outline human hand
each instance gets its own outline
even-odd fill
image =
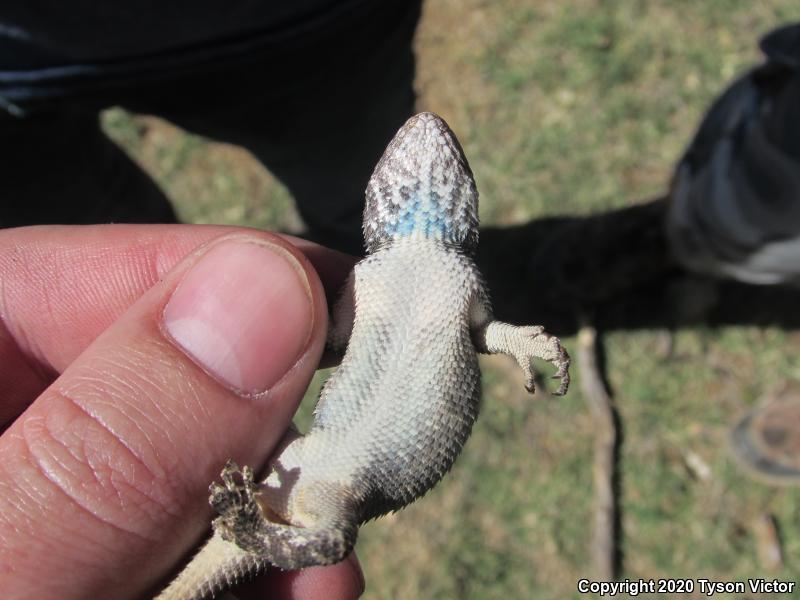
[[[180,225],[176,226],[132,226],[34,227],[0,231],[0,554],[0,589],[13,598],[149,598],[168,582],[181,562],[209,531],[208,487],[228,457],[244,464],[261,465],[284,433],[322,354],[327,323],[325,292],[336,294],[353,260],[309,243],[244,229]],[[339,564],[292,573],[273,570],[236,595],[242,598],[358,598],[364,586],[355,556]]]

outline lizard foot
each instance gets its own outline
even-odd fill
[[[523,370],[526,390],[533,393],[535,389],[534,373],[532,363],[533,358],[539,358],[553,364],[557,370],[553,378],[560,379],[560,385],[553,395],[565,395],[570,381],[569,373],[570,357],[558,338],[546,332],[542,326],[518,326],[493,320],[476,333],[478,347],[482,352],[493,353],[502,353],[513,357]]]
[[[210,486],[210,503],[220,516],[214,522],[214,527],[226,541],[233,542],[247,551],[259,545],[253,538],[265,520],[261,508],[256,498],[258,492],[252,469],[246,466],[241,469],[230,459],[221,473],[222,485],[215,483]]]
[[[569,387],[570,379],[569,373],[570,357],[558,338],[548,333],[540,326],[519,327],[516,331],[520,343],[514,344],[513,354],[523,371],[526,390],[532,393],[535,391],[534,374],[531,362],[533,358],[540,358],[550,363],[556,367],[557,371],[551,378],[560,380],[560,384],[554,395],[564,395]]]
[[[322,500],[315,512],[321,515],[331,512],[333,518],[328,521],[322,519],[305,527],[270,520],[270,508],[259,503],[260,487],[254,480],[252,468],[244,467],[240,469],[234,461],[229,461],[221,473],[222,484],[211,484],[210,504],[220,513],[213,523],[215,532],[226,541],[233,543],[260,560],[285,570],[294,570],[314,565],[332,564],[345,558],[352,549],[358,533],[357,520],[351,510],[345,510],[346,502],[337,507],[333,500],[337,497],[336,488],[324,488],[328,495],[310,496]]]

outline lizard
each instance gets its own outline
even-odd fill
[[[339,562],[353,550],[360,524],[406,506],[426,493],[449,471],[467,439],[478,414],[481,389],[477,353],[504,353],[514,358],[523,370],[527,391],[534,392],[533,357],[553,363],[560,383],[555,395],[568,391],[570,358],[559,339],[538,326],[514,326],[494,319],[488,291],[474,260],[478,239],[478,192],[473,175],[458,139],[442,118],[426,111],[410,118],[390,142],[367,184],[363,226],[367,255],[355,265],[332,312],[327,342],[331,349],[344,354],[341,363],[323,387],[307,435],[290,430],[270,460],[263,480],[257,481],[252,470],[229,461],[221,473],[222,483],[211,484],[209,501],[219,515],[213,522],[213,536],[160,596],[158,600],[196,600],[207,598],[271,566],[289,570]]]

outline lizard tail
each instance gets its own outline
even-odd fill
[[[158,600],[204,600],[212,597],[221,591],[257,574],[269,564],[263,558],[243,550],[234,543],[223,540],[219,534],[215,533],[171,584],[155,598]]]
[[[354,522],[320,525],[310,528],[280,524],[263,521],[259,527],[255,551],[256,555],[265,557],[269,564],[285,570],[295,570],[313,566],[335,564],[343,559],[353,550],[359,528]]]

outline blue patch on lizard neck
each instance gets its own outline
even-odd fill
[[[428,238],[458,243],[452,221],[446,214],[438,194],[432,192],[424,198],[418,193],[414,193],[405,204],[404,208],[393,216],[386,225],[386,234],[391,237],[409,237],[414,234],[418,234]]]

